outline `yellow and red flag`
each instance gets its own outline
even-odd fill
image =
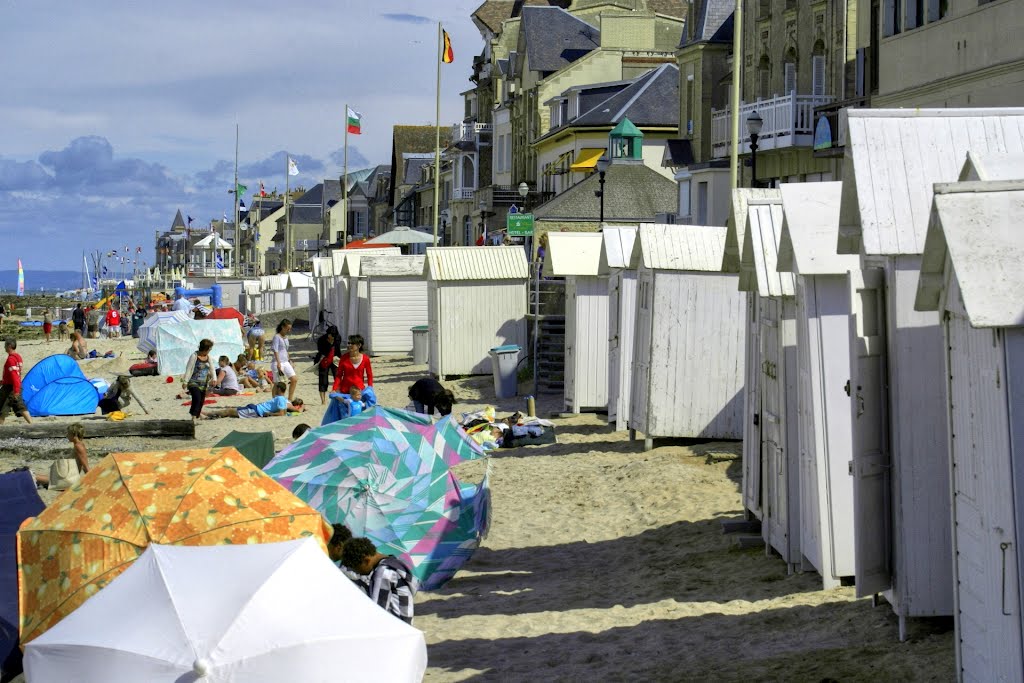
[[[442,29],[443,39],[443,45],[441,59],[442,63],[452,63],[454,60],[454,53],[448,33]]]

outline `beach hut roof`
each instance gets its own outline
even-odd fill
[[[194,244],[192,248],[203,249],[211,249],[230,250],[234,248],[230,243],[219,237],[216,233],[212,233]]]
[[[361,275],[360,265],[363,258],[371,256],[388,254],[395,255],[400,255],[401,251],[399,247],[394,247],[369,248],[364,248],[348,251],[334,252],[335,256],[340,253],[343,264],[341,274],[357,277]]]
[[[504,280],[511,279],[529,279],[529,269],[524,249],[520,246],[507,246],[485,247],[471,246],[467,247],[428,247],[426,251],[427,270],[428,278],[437,281]]]
[[[757,199],[749,201],[740,272],[740,283],[739,287],[741,291],[756,291],[762,297],[794,296],[795,292],[795,279],[792,273],[778,272],[778,251],[781,240],[783,220],[783,208],[781,198],[774,200]]]
[[[843,174],[844,181],[840,218],[839,252],[873,255],[922,254],[931,212],[932,187],[935,183],[952,182],[958,179],[968,152],[1024,153],[1024,108],[986,109],[845,109],[840,114],[847,117],[847,143]]]
[[[376,254],[362,259],[360,265],[360,275],[365,276],[390,276],[394,277],[401,276],[422,276],[425,268],[425,255]]]
[[[243,287],[246,294],[255,296],[260,294],[262,290],[261,282],[258,280],[247,280],[243,282]]]
[[[314,257],[310,259],[312,268],[313,277],[328,277],[334,275],[334,261],[332,257],[328,256],[329,257]]]
[[[303,288],[312,286],[312,281],[311,274],[302,272],[289,272],[287,275],[287,288]]]
[[[784,219],[778,257],[778,267],[780,271],[793,272],[804,275],[842,274],[859,268],[859,256],[836,254],[836,243],[839,225],[839,204],[843,183],[837,182],[786,183],[780,188],[783,202]]]
[[[645,268],[655,270],[665,270],[715,272],[720,272],[725,245],[726,228],[719,226],[705,226],[645,223],[639,226],[638,233],[630,259],[630,268],[638,268],[642,263]]]
[[[721,268],[722,272],[739,273],[747,215],[747,203],[753,199],[766,199],[779,200],[781,196],[778,189],[766,188],[737,188],[732,191],[730,213],[727,222],[727,228],[725,248]]]
[[[547,232],[548,249],[544,263],[544,275],[549,276],[561,277],[568,276],[597,276],[599,272],[599,264],[603,239],[601,233],[585,232]]]
[[[598,273],[607,274],[613,269],[630,268],[630,262],[638,228],[626,226],[614,227],[605,226],[601,233],[603,240]]]
[[[1024,235],[1018,222],[1024,213],[1024,180],[980,182],[974,181],[935,185],[932,213],[925,244],[915,306],[919,310],[937,310],[945,282],[945,263],[950,262],[957,279],[968,318],[974,327],[1024,327]]]

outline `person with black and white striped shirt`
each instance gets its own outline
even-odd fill
[[[354,538],[345,542],[341,562],[345,567],[359,575],[361,579],[356,585],[364,586],[370,598],[387,611],[411,625],[414,613],[415,580],[410,570],[397,558],[379,553],[373,542],[366,538]]]

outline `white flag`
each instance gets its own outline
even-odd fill
[[[299,170],[294,160],[290,158],[288,160],[288,175],[295,176],[299,174]]]

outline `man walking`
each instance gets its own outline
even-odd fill
[[[2,380],[0,380],[0,425],[4,422],[8,413],[13,411],[16,416],[21,416],[28,424],[32,422],[29,412],[21,396],[22,387],[21,378],[21,372],[23,364],[23,358],[16,352],[17,342],[12,338],[6,338],[4,346],[5,351],[8,355],[3,367]]]
[[[72,313],[72,321],[74,329],[82,334],[83,338],[86,335],[86,317],[82,307],[81,303],[78,303]]]

